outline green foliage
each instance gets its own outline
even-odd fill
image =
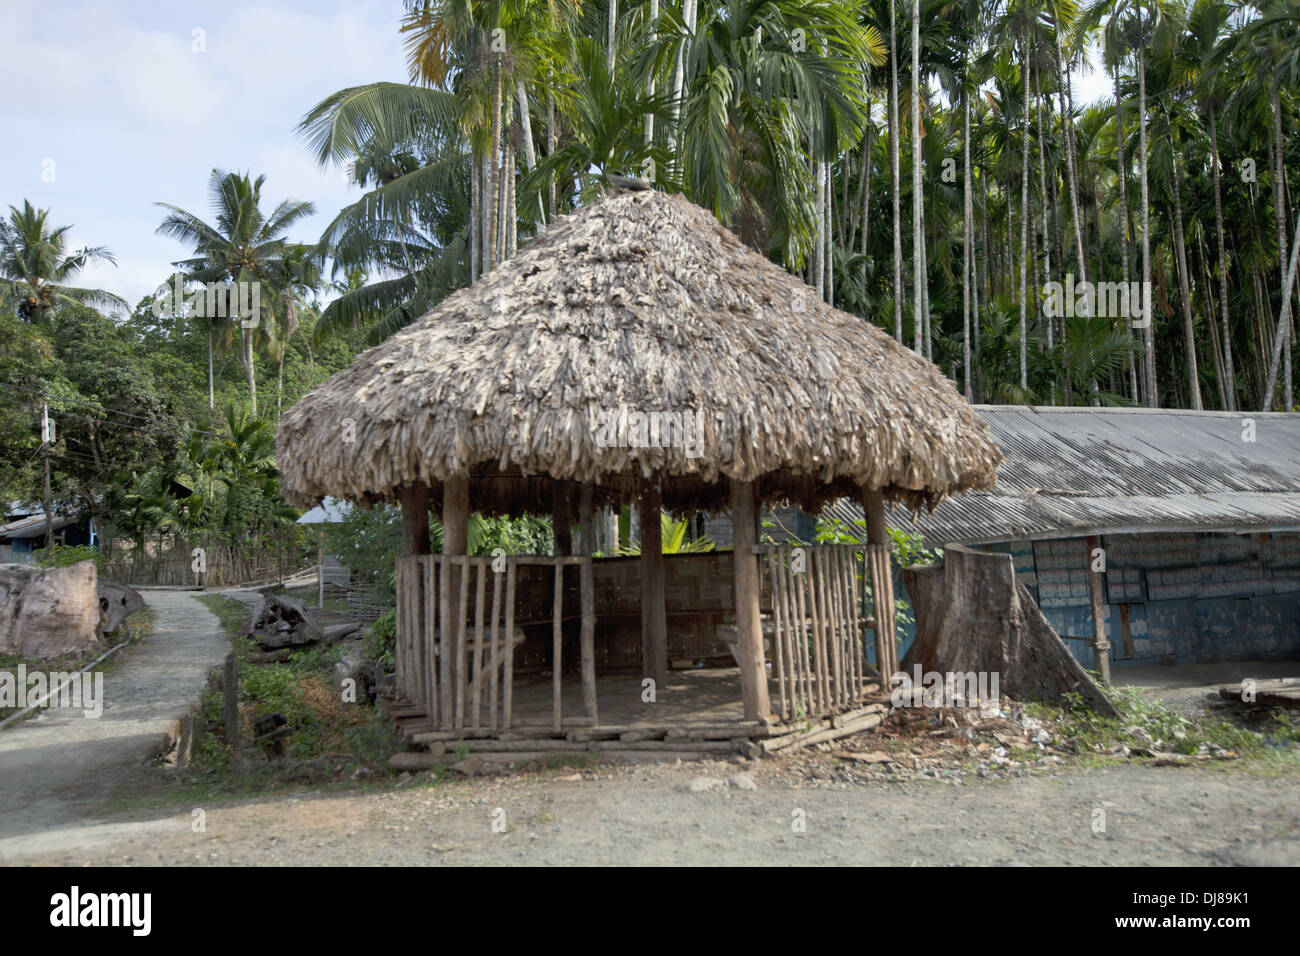
[[[103,574],[106,559],[102,553],[91,547],[83,545],[70,546],[64,545],[55,545],[52,551],[48,552],[44,548],[33,551],[33,559],[35,563],[44,568],[64,567],[88,560],[95,561],[97,573]]]
[[[396,610],[390,610],[372,623],[365,647],[365,658],[378,662],[388,668],[395,667]]]
[[[1142,689],[1130,687],[1110,687],[1105,691],[1120,713],[1118,718],[1102,716],[1086,704],[1078,693],[1066,693],[1063,705],[1033,702],[1024,704],[1026,711],[1048,724],[1057,745],[1083,753],[1108,753],[1122,745],[1133,747],[1152,747],[1166,753],[1192,755],[1216,746],[1247,758],[1289,753],[1293,757],[1300,755],[1300,730],[1285,712],[1274,712],[1260,725],[1267,733],[1219,717],[1190,715],[1180,712]]]
[[[690,523],[687,519],[676,520],[664,513],[660,513],[662,554],[708,553],[716,548],[715,542],[706,535],[692,540],[687,539]],[[639,543],[622,546],[618,550],[618,555],[640,555],[641,548]]]

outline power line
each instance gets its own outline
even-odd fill
[[[93,407],[102,407],[97,402],[57,395],[8,382],[0,382],[0,386],[40,396],[48,400],[63,402]],[[173,429],[177,427],[178,423],[106,408],[105,413],[134,419]],[[187,428],[187,434],[200,434],[216,438],[225,438],[222,434],[196,428]],[[124,424],[93,418],[89,420],[99,421],[105,424],[116,424],[120,427],[131,427]],[[65,414],[76,414],[69,412]]]

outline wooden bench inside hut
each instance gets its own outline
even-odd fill
[[[304,397],[280,422],[278,452],[287,490],[306,503],[327,495],[363,502],[400,501],[404,544],[397,568],[396,721],[414,744],[508,755],[576,751],[628,755],[771,751],[854,733],[883,719],[881,676],[898,668],[886,502],[930,507],[947,494],[991,486],[1000,457],[980,419],[935,367],[869,323],[832,309],[794,277],[743,245],[709,214],[676,195],[621,189],[559,221],[521,251]],[[843,496],[862,501],[866,534],[858,545],[762,544],[757,516],[763,504],[792,503],[810,513]],[[469,518],[473,514],[550,516],[555,538],[550,554],[467,555]],[[659,516],[702,513],[730,515],[733,549],[699,554],[663,555]],[[628,505],[640,513],[641,554],[630,557],[593,557],[595,524],[601,511]],[[430,553],[429,514],[442,521],[442,551]],[[340,441],[337,422],[354,422],[354,441]]]

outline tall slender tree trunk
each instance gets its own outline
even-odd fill
[[[1286,270],[1284,266],[1288,256],[1286,234],[1285,175],[1283,157],[1283,138],[1280,97],[1280,83],[1272,86],[1273,140],[1274,167],[1272,176],[1273,182],[1275,217],[1277,225],[1280,279],[1286,285]],[[1289,334],[1283,340],[1284,396],[1284,411],[1290,412],[1293,406],[1291,362],[1291,344]]]
[[[653,144],[655,126],[653,114],[647,114],[645,118],[645,142],[648,148]],[[659,16],[659,0],[650,0],[650,19],[652,24],[656,23]],[[656,90],[656,77],[653,70],[647,78],[647,94],[653,98]],[[653,181],[653,160],[647,159],[647,179]],[[650,40],[653,45],[657,40],[657,33],[652,25],[650,36]]]
[[[825,176],[822,162],[813,158],[812,165],[816,183],[815,200],[815,244],[813,265],[814,271],[813,284],[818,293],[819,298],[825,298],[825,221],[824,208],[827,201]]]
[[[618,9],[618,0],[610,0],[607,43],[608,67],[611,78],[615,75],[616,55],[616,36]]]
[[[1154,297],[1151,291],[1150,211],[1149,200],[1145,60],[1143,44],[1139,39],[1138,50],[1139,112],[1139,164],[1141,195],[1142,249],[1143,284],[1141,295],[1145,302],[1144,327],[1146,374],[1146,403],[1148,407],[1159,407],[1159,397],[1156,371],[1154,337]],[[1141,35],[1141,11],[1138,7],[1139,33]]]
[[[1031,91],[1031,70],[1029,41],[1027,34],[1022,41],[1022,58],[1024,69],[1022,144],[1021,215],[1019,322],[1020,345],[1019,354],[1020,388],[1028,391],[1027,355],[1028,351],[1027,329],[1028,281],[1028,231],[1030,214],[1028,189],[1029,185],[1029,164],[1030,142],[1029,134]]]
[[[214,349],[214,334],[209,321],[209,327],[207,333],[208,359],[208,377],[209,409],[214,411],[214,361],[213,357]]]
[[[893,222],[893,288],[895,337],[898,342],[903,342],[902,307],[902,256],[901,233],[900,172],[901,163],[899,138],[898,83],[896,36],[895,0],[889,0],[890,36],[889,44],[890,56],[889,130],[891,170],[891,195]]]
[[[832,162],[828,160],[823,163],[826,184],[825,195],[826,200],[824,230],[826,247],[825,254],[826,274],[825,293],[825,301],[833,305],[834,300],[834,259],[833,168]]]
[[[1077,267],[1080,282],[1087,282],[1087,266],[1078,198],[1079,188],[1073,137],[1072,114],[1072,105],[1067,99],[1063,46],[1058,28],[1055,39],[1056,55],[1056,68],[1064,138],[1071,212],[1076,248]]]
[[[500,250],[501,176],[498,170],[501,156],[503,83],[501,58],[499,54],[494,69],[493,100],[491,123],[490,146],[485,203],[488,212],[487,225],[488,240],[485,247],[484,272],[490,272],[499,260]]]
[[[480,275],[480,257],[483,229],[480,221],[482,216],[482,201],[480,183],[480,161],[478,156],[472,152],[470,163],[471,194],[470,227],[471,247],[470,282],[476,282]]]
[[[519,80],[516,85],[516,93],[526,167],[526,172],[532,172],[537,162],[531,123],[530,104],[525,84]],[[538,196],[540,221],[543,229],[547,222],[546,208],[541,195]]]
[[[1298,219],[1295,239],[1291,246],[1290,259],[1286,271],[1282,289],[1282,302],[1275,337],[1271,364],[1263,393],[1264,397],[1262,410],[1266,412],[1271,409],[1273,394],[1276,387],[1280,361],[1287,342],[1290,340],[1291,323],[1291,299],[1296,277],[1297,261],[1300,256],[1300,219]],[[1289,412],[1292,406],[1288,406],[1283,410]]]
[[[962,101],[963,115],[963,237],[962,292],[963,340],[963,377],[964,395],[968,402],[973,401],[971,341],[971,300],[972,224],[973,208],[971,192],[972,187],[970,153],[970,109],[968,84],[969,60],[968,54],[963,73]]]
[[[1118,62],[1113,71],[1118,182],[1121,211],[1121,264],[1124,287],[1129,288],[1131,271],[1130,254],[1131,232],[1131,220],[1127,192],[1127,181],[1128,165],[1124,157],[1122,106],[1119,77],[1119,67]],[[1135,352],[1130,348],[1127,360],[1131,398],[1135,402],[1140,400]],[[1126,331],[1132,338],[1133,332],[1131,309],[1125,316]]]
[[[914,331],[915,351],[923,355],[924,341],[923,284],[926,280],[926,266],[924,257],[921,136],[920,107],[919,32],[921,0],[913,0],[912,9],[912,159],[914,264],[913,270]]]
[[[1214,170],[1214,231],[1218,236],[1219,300],[1219,310],[1223,324],[1223,374],[1226,378],[1222,388],[1227,398],[1226,411],[1236,411],[1236,378],[1232,366],[1232,330],[1227,313],[1227,251],[1223,243],[1223,188],[1219,180],[1218,126],[1214,112],[1214,101],[1210,99],[1210,165]]]
[[[252,416],[257,417],[257,400],[255,362],[253,343],[253,329],[243,329],[243,348],[250,398],[250,409]]]
[[[1188,270],[1181,204],[1181,169],[1177,151],[1173,153],[1174,173],[1174,204],[1178,271],[1183,310],[1185,344],[1189,391],[1192,409],[1199,410],[1203,409],[1195,344],[1194,322],[1191,299],[1190,280]]]

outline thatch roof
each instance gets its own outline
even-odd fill
[[[894,501],[932,506],[948,494],[991,487],[1001,457],[984,423],[937,368],[872,325],[824,304],[806,284],[745,246],[710,214],[682,198],[651,191],[619,191],[563,219],[474,285],[450,295],[424,317],[375,347],[300,400],[281,420],[276,444],[286,494],[311,504],[326,495],[361,501],[390,500],[401,485],[423,480],[436,491],[446,477],[470,471],[472,508],[493,512],[549,511],[551,478],[596,482],[603,502],[632,496],[640,475],[662,474],[665,506],[682,512],[726,506],[729,477],[755,481],[763,501],[789,500],[810,511],[863,485],[881,488]],[[620,410],[680,413],[704,425],[695,448],[617,446],[601,433],[601,415]],[[350,418],[356,439],[346,442]]]

